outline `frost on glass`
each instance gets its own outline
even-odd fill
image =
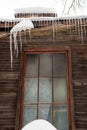
[[[23,126],[24,126],[30,122],[36,119],[37,115],[37,106],[24,106],[23,117]]]
[[[66,83],[66,79],[64,78],[55,78],[53,79],[54,89],[54,102],[61,103],[65,103],[63,104],[67,103],[67,92]]]
[[[52,55],[50,54],[41,54],[40,57],[40,76],[52,76]]]
[[[39,81],[39,100],[40,102],[44,102],[51,103],[52,101],[52,79],[50,78],[40,78]]]
[[[36,103],[37,101],[37,91],[38,83],[38,79],[36,78],[25,78],[25,83],[24,96],[24,103],[28,104],[31,103]]]
[[[53,77],[62,77],[66,76],[66,58],[65,54],[53,54]]]
[[[26,56],[26,77],[37,76],[38,76],[38,55],[34,54],[30,54]]]
[[[52,122],[52,109],[51,105],[39,105],[39,109],[38,113],[39,111],[38,117],[39,115],[39,119],[44,119],[50,122]]]
[[[59,130],[68,130],[68,118],[67,107],[66,106],[62,107],[61,106],[59,107],[55,107],[54,112],[54,117],[55,127]]]

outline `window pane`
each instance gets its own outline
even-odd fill
[[[53,79],[54,89],[54,102],[61,103],[67,103],[67,92],[66,83],[66,79],[64,78],[55,78]]]
[[[54,120],[55,124],[55,127],[59,130],[68,130],[68,120],[67,107],[55,107],[54,112],[54,118],[55,122]]]
[[[26,104],[32,103],[36,103],[37,101],[37,93],[38,79],[36,78],[25,78],[25,84],[24,97],[24,103],[28,103]]]
[[[64,76],[62,77],[66,76],[66,55],[64,54],[53,54],[53,76],[55,77],[59,77]]]
[[[37,106],[24,106],[23,117],[23,126],[24,126],[30,122],[36,119],[37,115]]]
[[[39,116],[38,114],[39,118],[40,119],[44,119],[50,122],[52,122],[52,109],[51,105],[46,105],[48,104],[44,105],[39,105]]]
[[[38,55],[34,54],[30,54],[26,56],[26,77],[35,76],[39,75],[38,74]]]
[[[44,102],[51,103],[52,101],[52,79],[50,78],[40,78],[39,81],[39,100],[40,102]]]
[[[48,54],[41,54],[40,57],[40,76],[52,76],[52,55]]]

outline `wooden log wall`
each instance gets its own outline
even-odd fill
[[[74,97],[75,109],[75,122],[77,130],[87,130],[87,46],[83,46],[81,47],[73,47],[72,50],[72,70],[73,90]]]
[[[14,68],[15,69],[11,70],[10,61],[9,44],[5,42],[0,42],[0,130],[14,130],[15,128],[16,115],[17,103],[17,95],[18,91],[19,77],[20,70],[19,67],[19,62],[16,58],[16,60],[14,60]]]
[[[20,85],[20,77],[21,73],[20,64],[20,58],[18,59],[14,59],[13,71],[12,69],[11,71],[10,62],[10,58],[9,45],[9,41],[8,43],[5,39],[0,41],[0,130],[16,130],[17,122],[16,115],[18,111],[17,109],[18,101],[17,103],[18,92]],[[29,46],[28,47],[44,47],[48,47],[49,44],[49,47],[69,47],[71,50],[71,58],[72,76],[72,80],[73,92],[75,108],[75,124],[76,130],[87,130],[87,45],[82,45],[73,41],[71,42],[63,43],[62,45],[61,41],[57,41],[54,45],[52,42],[44,41],[39,41],[38,43],[36,42],[33,43]],[[20,104],[20,101],[19,102]]]

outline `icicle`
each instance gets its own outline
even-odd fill
[[[54,23],[54,27],[55,33],[55,40],[56,38],[57,34],[56,36],[57,32],[57,21],[55,19]]]
[[[39,28],[41,25],[41,21],[39,21]]]
[[[66,20],[66,24],[67,30],[67,34],[68,36],[69,26],[69,22],[70,21]]]
[[[83,19],[84,30],[84,34],[86,37],[86,19]]]
[[[29,33],[30,43],[31,41],[31,30],[29,28]]]
[[[54,20],[52,21],[52,25],[53,37],[53,42],[55,39],[55,29]]]
[[[8,32],[9,30],[9,20],[8,22]]]
[[[16,56],[18,59],[18,51],[17,38],[17,33],[13,33],[14,41],[14,50],[15,48],[14,52],[16,52]]]
[[[41,19],[41,28],[43,25],[43,23]]]
[[[49,22],[47,19],[47,26],[49,25],[48,21]]]
[[[73,31],[74,27],[74,19],[72,17],[71,22],[71,28]],[[72,36],[73,38],[74,34],[72,31]]]
[[[77,35],[77,19],[75,17],[74,22],[75,20],[75,35]]]
[[[83,32],[83,28],[82,25],[83,27],[82,23],[82,19],[80,18],[81,30],[81,34],[82,44],[84,44],[84,39]]]
[[[44,28],[45,26],[45,19],[44,21]]]
[[[80,39],[80,19],[77,19],[78,25],[78,36]]]
[[[26,39],[26,31],[24,31],[25,37],[25,44],[27,40]]]
[[[71,39],[71,34],[72,36],[71,31],[71,19],[69,19],[69,27],[70,33],[70,37]]]
[[[10,34],[10,51],[11,63],[11,69],[13,69],[13,59],[12,46],[12,34]]]
[[[15,25],[15,20],[13,25],[14,27]]]
[[[6,31],[7,22],[5,20],[5,33]]]
[[[12,28],[12,20],[10,23],[10,27]]]
[[[56,27],[57,25],[56,29],[56,33],[57,33],[57,29],[59,28],[57,28],[59,25],[59,18],[56,22]]]
[[[20,51],[22,51],[22,43],[21,32],[19,32],[20,44]]]

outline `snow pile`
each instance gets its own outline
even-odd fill
[[[52,124],[47,121],[42,119],[37,119],[39,120],[35,120],[31,122],[25,126],[23,126],[25,127],[21,129],[24,130],[57,130]]]
[[[18,56],[18,50],[17,37],[17,33],[19,33],[20,39],[20,46],[22,49],[22,44],[21,35],[21,31],[24,31],[28,29],[29,31],[29,35],[30,33],[30,29],[34,28],[34,26],[31,20],[29,19],[23,19],[22,21],[17,24],[11,29],[10,34],[10,49],[11,63],[11,69],[13,65],[13,55],[12,48],[12,44],[13,40],[12,42],[12,36],[14,40],[14,52],[16,55],[17,58]]]
[[[53,8],[39,7],[33,7],[29,8],[21,8],[15,9],[15,14],[28,14],[26,13],[30,14],[35,13],[35,14],[39,13],[37,14],[44,13],[56,13],[55,9]]]
[[[11,30],[10,33],[16,33],[16,32],[24,30],[24,31],[28,29],[34,28],[34,26],[30,19],[25,19],[23,20],[19,23],[14,26]]]

